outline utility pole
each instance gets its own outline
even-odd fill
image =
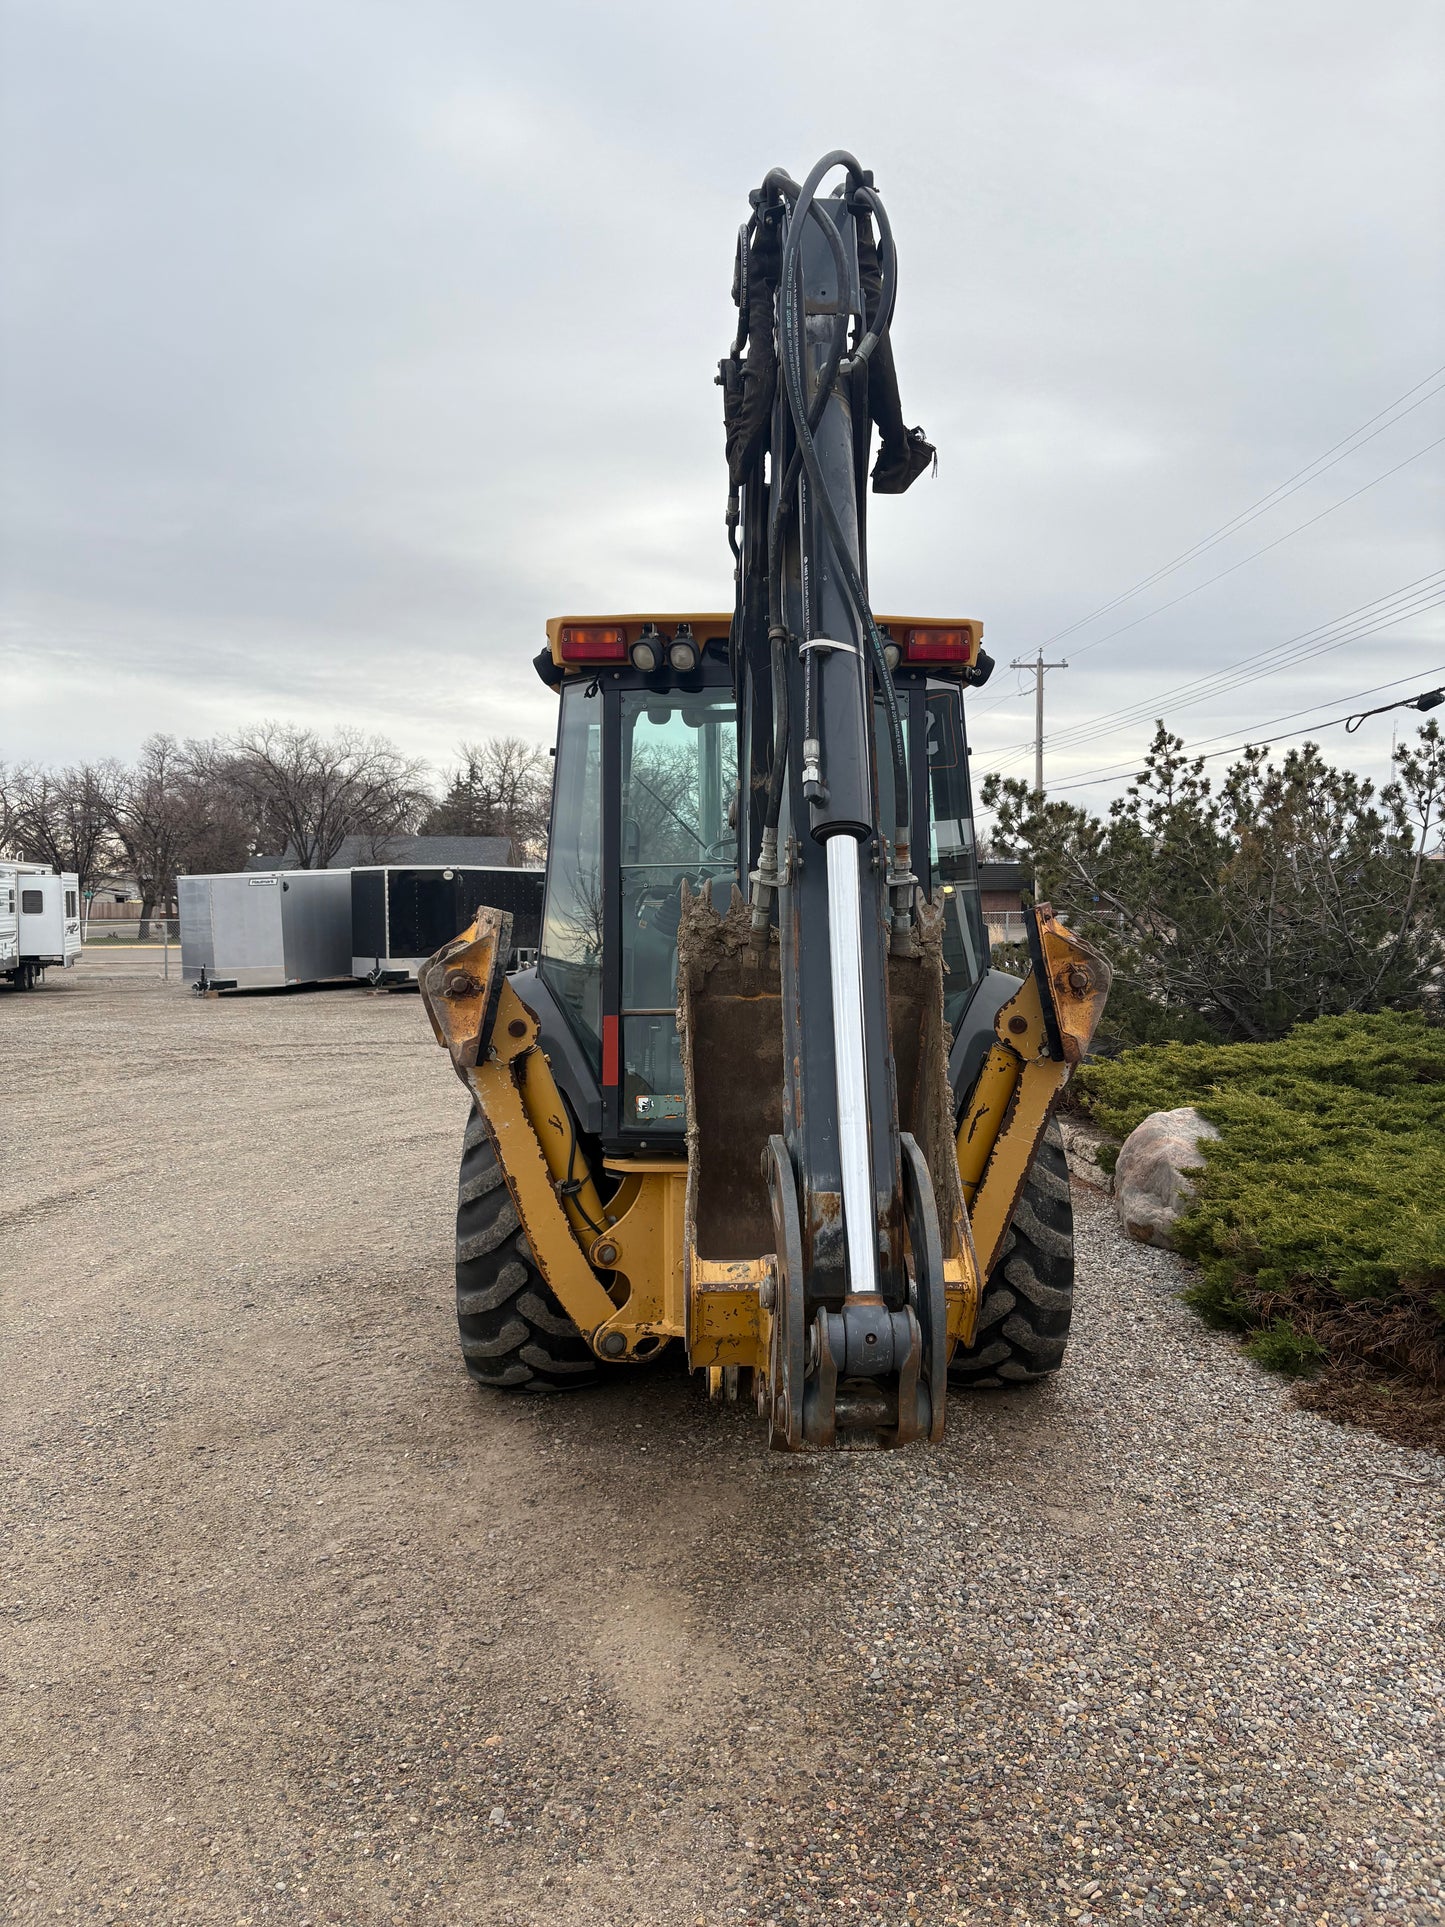
[[[1043,790],[1044,685],[1044,675],[1047,670],[1069,667],[1067,661],[1044,662],[1041,649],[1033,662],[1016,659],[1009,665],[1015,669],[1026,669],[1034,672],[1036,689],[1035,764],[1035,790],[1042,796]]]

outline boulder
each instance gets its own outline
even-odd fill
[[[1119,1153],[1114,1174],[1115,1205],[1126,1232],[1137,1241],[1172,1248],[1174,1227],[1194,1196],[1195,1185],[1186,1174],[1203,1166],[1202,1142],[1219,1134],[1192,1106],[1151,1114],[1127,1137]]]

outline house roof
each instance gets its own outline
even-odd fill
[[[1016,860],[985,860],[978,863],[979,884],[982,890],[1001,892],[1022,890],[1024,879],[1024,865]]]
[[[397,835],[389,837],[351,836],[345,838],[327,868],[348,869],[381,865],[411,867],[509,866],[511,845],[508,838],[449,835]],[[289,849],[281,855],[259,854],[248,860],[246,869],[253,872],[299,868],[294,853]]]

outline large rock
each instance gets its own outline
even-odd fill
[[[1114,1176],[1116,1207],[1125,1229],[1135,1240],[1172,1248],[1174,1228],[1194,1196],[1195,1185],[1186,1174],[1203,1166],[1202,1142],[1219,1134],[1192,1106],[1151,1114],[1127,1137],[1119,1153]]]

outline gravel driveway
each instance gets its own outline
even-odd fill
[[[1080,1190],[1082,1312],[1066,1370],[1046,1390],[955,1401],[943,1449],[813,1460],[769,1457],[750,1411],[710,1408],[681,1373],[563,1401],[482,1400],[459,1368],[450,1300],[450,1208],[465,1101],[414,1000],[351,993],[215,1002],[192,999],[140,952],[0,1003],[7,1094],[0,1136],[4,1492],[0,1916],[13,1922],[583,1924],[1178,1920],[1437,1921],[1445,1917],[1443,1466],[1290,1407],[1285,1391],[1175,1304],[1176,1261],[1122,1241],[1098,1195]]]

